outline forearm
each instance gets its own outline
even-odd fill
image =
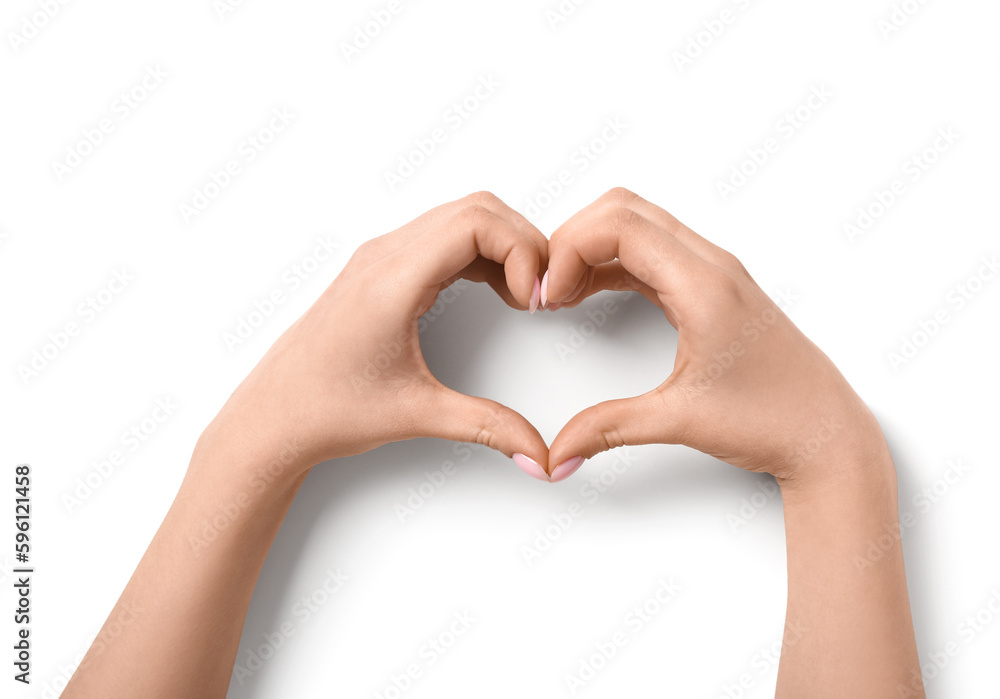
[[[109,618],[63,694],[68,699],[83,697],[225,697],[252,592],[270,546],[305,474],[290,473],[256,456],[249,448],[221,439],[201,439],[176,498]]]
[[[776,696],[780,698],[819,697],[881,698],[898,695],[899,687],[907,687],[910,697],[923,697],[900,542],[895,468],[881,435],[866,442],[863,449],[837,454],[836,477],[829,483],[782,485],[787,548],[788,594],[785,635],[780,661]]]

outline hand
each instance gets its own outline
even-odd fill
[[[435,302],[439,292],[460,278],[487,282],[512,308],[535,310],[539,299],[539,270],[547,263],[547,240],[533,225],[494,196],[481,192],[435,208],[399,229],[361,245],[340,274],[313,305],[276,342],[236,390],[203,436],[201,442],[248,444],[255,462],[281,460],[289,475],[300,474],[320,461],[364,452],[389,442],[419,437],[434,437],[484,444],[512,457],[534,477],[549,480],[539,464],[547,463],[547,446],[537,431],[523,416],[494,401],[462,394],[443,386],[430,372],[422,356],[418,336],[418,320]]]
[[[548,269],[542,284],[542,304],[572,306],[601,289],[637,289],[660,308],[679,334],[673,371],[659,387],[638,397],[608,401],[582,411],[567,423],[551,444],[549,463],[575,462],[617,446],[656,443],[684,444],[745,469],[772,473],[784,487],[841,475],[872,460],[864,458],[885,448],[875,418],[826,355],[803,335],[756,283],[735,256],[699,236],[665,211],[627,190],[615,188],[565,222],[550,238]]]

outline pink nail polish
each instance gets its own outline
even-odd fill
[[[529,475],[537,479],[545,481],[550,481],[549,477],[540,464],[523,454],[519,453],[514,453],[512,457],[517,466]]]
[[[583,456],[575,456],[562,462],[554,468],[550,479],[553,483],[567,478],[580,468],[584,461]]]
[[[556,310],[560,309],[562,304],[557,303],[553,303],[548,306],[548,310],[552,311],[556,311]]]
[[[531,295],[529,303],[529,314],[533,314],[538,308],[540,296],[540,284],[537,276],[534,281]]]
[[[549,273],[547,269],[542,278],[540,289],[540,304],[543,308],[547,307],[547,293],[548,275]]]

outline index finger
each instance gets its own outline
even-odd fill
[[[408,241],[389,257],[403,256],[409,280],[423,288],[436,288],[461,272],[479,257],[502,264],[508,287],[514,298],[525,307],[537,303],[539,270],[547,261],[547,241],[538,229],[490,193],[480,192],[465,198],[439,216],[426,231]]]
[[[610,192],[573,216],[554,232],[550,243],[547,286],[547,301],[556,303],[566,300],[578,287],[587,270],[617,259],[628,273],[666,298],[692,287],[707,262],[677,239],[673,234],[628,205],[633,194],[621,188]]]

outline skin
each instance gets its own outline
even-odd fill
[[[774,474],[783,497],[788,567],[788,598],[785,634],[778,672],[777,697],[923,697],[899,537],[885,534],[899,531],[895,468],[875,417],[824,353],[806,338],[767,296],[733,255],[705,240],[662,209],[624,189],[614,189],[572,217],[552,234],[543,304],[574,305],[600,289],[636,289],[660,308],[679,334],[673,370],[659,387],[641,396],[601,403],[574,416],[550,445],[550,466],[576,454],[587,458],[617,446],[659,443],[687,445],[746,470]],[[873,561],[868,551],[877,540],[879,554]]]
[[[616,188],[566,222],[549,241],[525,219],[490,194],[481,192],[436,208],[399,229],[362,245],[330,287],[279,339],[236,390],[198,440],[178,495],[101,631],[62,697],[225,697],[253,587],[279,527],[307,473],[316,463],[364,452],[391,441],[427,436],[481,443],[503,452],[536,479],[561,481],[597,452],[627,444],[671,443],[688,445],[745,469],[775,474],[782,491],[787,532],[789,591],[786,632],[779,669],[778,697],[885,697],[902,683],[923,697],[898,539],[876,562],[860,571],[855,562],[897,517],[895,471],[876,420],[825,355],[797,330],[750,278],[736,258],[693,233],[666,212],[627,191]],[[642,396],[599,404],[573,417],[548,448],[534,427],[517,413],[493,401],[452,392],[433,377],[420,354],[416,321],[433,305],[439,292],[460,278],[488,283],[508,305],[521,310],[576,304],[603,289],[636,289],[657,305],[678,331],[678,350],[672,373],[660,387]]]
[[[281,336],[235,391],[200,437],[176,499],[100,633],[62,695],[67,699],[86,697],[225,697],[251,595],[268,550],[297,491],[315,463],[362,453],[389,442],[424,436],[482,443],[511,456],[517,451],[540,463],[547,463],[548,448],[536,429],[519,414],[491,400],[463,395],[443,386],[426,367],[419,344],[417,321],[434,303],[439,292],[460,278],[489,283],[508,304],[522,311],[537,302],[538,274],[547,262],[547,239],[529,222],[489,193],[478,193],[431,210],[400,229],[363,244],[320,298]]]

